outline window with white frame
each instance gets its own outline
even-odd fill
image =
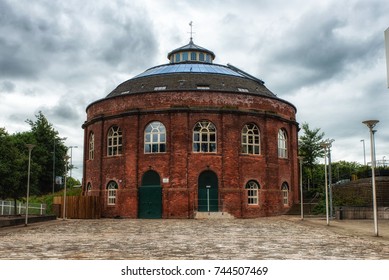
[[[206,153],[212,153],[216,152],[217,148],[216,137],[216,129],[215,125],[211,122],[207,121],[201,121],[195,124],[193,131],[193,152]]]
[[[287,183],[283,183],[281,187],[283,199],[283,203],[285,206],[289,205],[289,188]]]
[[[116,182],[112,181],[107,185],[107,204],[110,205],[115,205],[116,203],[117,196],[117,192],[118,186]]]
[[[241,148],[241,152],[244,154],[248,154],[259,155],[260,153],[260,133],[258,127],[254,124],[250,123],[245,125],[242,130]]]
[[[287,158],[287,139],[286,132],[282,129],[280,129],[278,133],[278,157],[281,158]]]
[[[245,188],[247,191],[247,199],[248,205],[258,205],[258,196],[259,184],[255,181],[251,180],[246,184]]]
[[[122,132],[119,126],[112,126],[109,131],[108,133],[107,142],[107,155],[109,156],[113,156],[122,154]]]
[[[92,195],[91,194],[92,186],[90,182],[88,182],[87,187],[87,191],[86,189],[87,195],[88,196]]]
[[[165,126],[160,122],[156,121],[151,123],[146,127],[144,134],[144,152],[147,153],[162,153],[166,152],[166,131]]]
[[[89,136],[89,160],[93,160],[94,158],[94,134],[92,131]]]

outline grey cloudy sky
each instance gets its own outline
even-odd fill
[[[155,65],[168,63],[166,56],[168,52],[189,42],[189,22],[193,21],[194,43],[213,51],[216,55],[215,63],[224,64],[230,63],[265,81],[267,87],[281,98],[293,103],[298,108],[297,117],[299,123],[307,122],[313,128],[321,128],[328,138],[334,138],[332,157],[334,161],[342,160],[363,162],[363,151],[361,139],[365,139],[368,158],[369,132],[361,122],[366,119],[379,119],[376,137],[377,158],[389,157],[389,117],[388,110],[389,92],[386,81],[384,30],[389,27],[389,1],[381,0],[349,1],[327,0],[316,1],[300,0],[229,0],[225,1],[209,0],[185,1],[151,0],[29,1],[0,0],[0,127],[5,127],[8,132],[26,131],[30,128],[25,122],[41,110],[63,137],[67,137],[66,144],[80,146],[73,150],[73,163],[79,168],[73,171],[74,176],[81,179],[83,134],[81,127],[86,118],[85,109],[88,104],[105,96],[120,83]]]

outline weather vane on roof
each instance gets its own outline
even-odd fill
[[[190,28],[190,41],[192,42],[193,37],[193,33],[196,33],[192,31],[193,23],[192,21],[189,22]]]

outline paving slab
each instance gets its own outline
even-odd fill
[[[201,259],[227,260],[232,259],[273,260],[315,260],[319,259],[330,260],[389,260],[389,221],[380,222],[381,237],[373,237],[374,226],[372,220],[356,221],[332,221],[327,227],[325,219],[307,219],[301,220],[296,215],[253,219],[187,220],[174,219],[158,220],[124,219],[71,220],[59,220],[34,224],[27,227],[21,226],[0,229],[0,259],[44,259],[73,259],[107,260],[126,259],[133,260],[140,259],[144,260]]]

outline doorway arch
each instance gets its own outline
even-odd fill
[[[219,209],[218,204],[218,179],[216,174],[213,171],[207,170],[202,172],[199,176],[198,181],[198,212],[218,212]]]
[[[152,170],[148,170],[150,171],[145,172],[142,178],[142,183],[139,189],[138,202],[139,207],[138,208],[138,218],[151,219],[155,219],[162,218],[162,189],[160,181],[160,177],[158,173]]]

